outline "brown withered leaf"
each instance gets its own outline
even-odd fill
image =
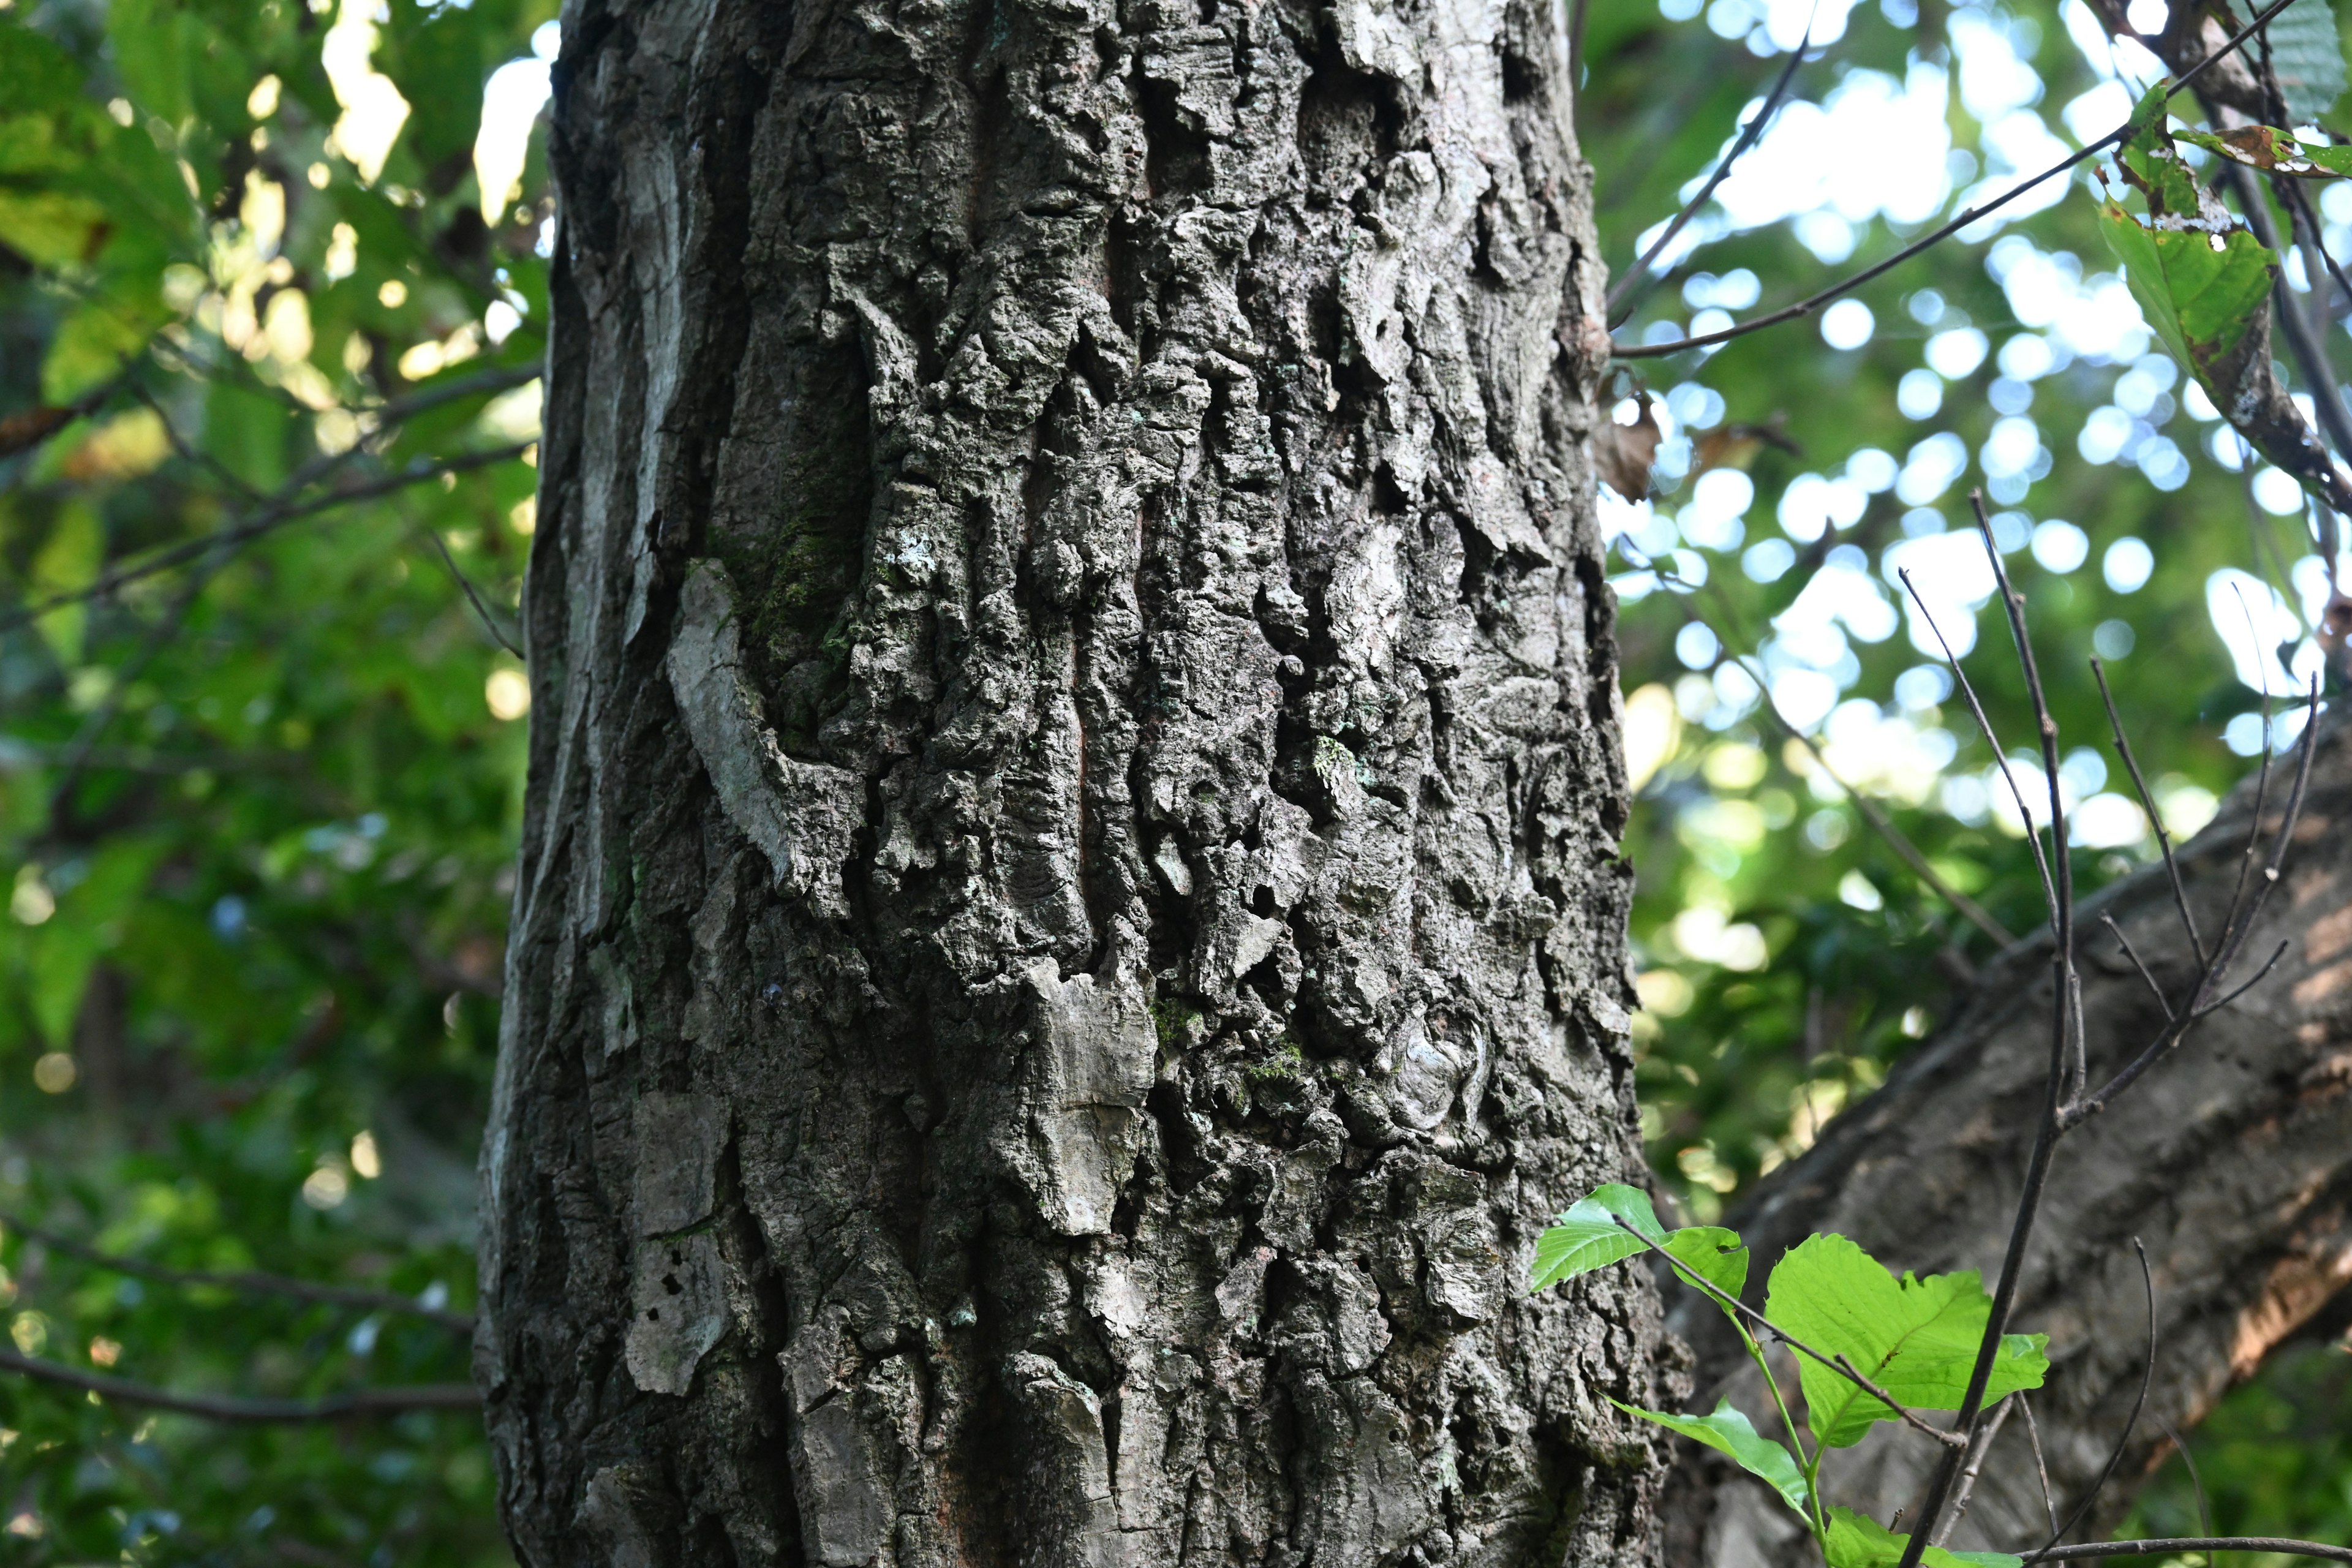
[[[1694,475],[1717,468],[1747,468],[1767,445],[1793,456],[1801,457],[1801,447],[1784,434],[1786,412],[1777,412],[1763,424],[1730,424],[1703,434],[1694,445]]]
[[[1603,422],[1592,437],[1593,459],[1601,479],[1625,500],[1637,502],[1648,499],[1653,492],[1651,475],[1662,433],[1653,412],[1654,398],[1646,391],[1636,393],[1637,416],[1632,425],[1618,424],[1613,418]]]

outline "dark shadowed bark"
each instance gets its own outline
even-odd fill
[[[2084,1531],[2102,1531],[2121,1519],[2136,1485],[2168,1449],[2164,1426],[2185,1431],[2274,1347],[2333,1313],[2352,1277],[2352,725],[2326,721],[2296,845],[2235,977],[2248,979],[2283,942],[2287,952],[2269,978],[2207,1022],[2126,1095],[2062,1144],[2020,1298],[2016,1329],[2050,1333],[2053,1375],[2032,1402],[2062,1520],[2084,1499],[2123,1435],[2146,1365],[2147,1296],[2132,1238],[2145,1242],[2152,1267],[2160,1343],[2148,1408]],[[2040,1111],[2049,1053],[2050,952],[2048,936],[2018,944],[1990,967],[1958,1018],[1895,1069],[1884,1089],[1832,1124],[1814,1149],[1770,1178],[1736,1223],[1756,1250],[1755,1300],[1770,1261],[1815,1230],[1847,1234],[1896,1269],[1998,1268]],[[2161,1007],[2097,915],[2109,914],[2176,998],[2198,966],[2159,867],[2109,889],[2078,916],[2091,1082],[2103,1082],[2162,1026]],[[1667,1484],[1668,1562],[1720,1567],[1817,1562],[1794,1519],[1761,1489],[1687,1456]],[[2024,1550],[2048,1537],[2047,1513],[2023,1418],[2003,1424],[1953,1546]],[[1885,1520],[1917,1503],[1934,1453],[1927,1440],[1883,1425],[1862,1447],[1830,1460],[1825,1496]],[[2254,792],[2249,780],[2182,856],[2189,904],[2210,942],[2238,881]],[[1677,1303],[1672,1322],[1698,1351],[1700,1394],[1769,1412],[1769,1398],[1712,1310]],[[2284,786],[2274,772],[2266,823],[2275,832]]]
[[[1573,1196],[1633,1170],[1613,649],[1586,460],[1602,283],[1570,117],[1564,11],[1550,0],[589,0],[568,6],[553,113],[562,207],[539,531],[526,605],[535,688],[530,792],[485,1183],[478,1361],[510,1531],[527,1563],[1622,1563],[1648,1550],[1658,1448],[1601,1396],[1662,1401],[1655,1297],[1632,1268],[1529,1300],[1522,1286],[1536,1230]]]

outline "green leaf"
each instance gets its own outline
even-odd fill
[[[2346,68],[2334,8],[2325,0],[2297,0],[2271,20],[2266,34],[2270,50],[2269,61],[2286,105],[2290,122],[2309,124],[2329,110],[2347,89]]]
[[[1606,1184],[1563,1213],[1538,1239],[1531,1291],[1540,1291],[1553,1284],[1605,1267],[1645,1249],[1641,1237],[1663,1244],[1667,1238],[1644,1192],[1621,1184]],[[1630,1224],[1640,1237],[1625,1229]]]
[[[1685,1435],[1733,1458],[1745,1469],[1773,1486],[1793,1510],[1804,1513],[1809,1494],[1801,1470],[1786,1446],[1759,1435],[1747,1416],[1723,1399],[1712,1414],[1703,1417],[1671,1415],[1635,1406],[1612,1398],[1611,1403],[1622,1410]]]
[[[2223,232],[2194,227],[2152,229],[2112,201],[2101,205],[2102,232],[2125,269],[2127,284],[2152,328],[2179,363],[2203,384],[2218,405],[2229,407],[2232,391],[2217,381],[2221,361],[2237,346],[2268,304],[2278,258],[2242,228]]]
[[[1786,1254],[1772,1273],[1766,1310],[1774,1323],[1825,1355],[1841,1355],[1905,1405],[1931,1409],[1958,1408],[1991,1308],[1976,1271],[1899,1279],[1843,1236],[1813,1236]],[[1800,1354],[1801,1383],[1815,1439],[1829,1447],[1851,1447],[1877,1421],[1895,1418],[1897,1412],[1837,1371]],[[1996,1365],[1996,1385],[2002,1393],[2039,1385],[2047,1367],[2038,1337],[2006,1335]]]
[[[1842,1507],[1832,1507],[1829,1511],[1827,1532],[1822,1543],[1829,1568],[1890,1568],[1899,1562],[1910,1537],[1888,1531],[1874,1521]],[[1931,1545],[1925,1549],[1921,1562],[1929,1568],[1956,1568],[1966,1563],[1980,1568],[2021,1568],[2023,1559],[2012,1554],[1985,1552],[1957,1552]]]
[[[2125,179],[2147,195],[2152,212],[2192,215],[2200,210],[2196,178],[2179,156],[2168,129],[2168,83],[2160,81],[2141,97],[2127,124],[2126,139],[2119,156]]]
[[[60,405],[69,404],[112,377],[127,359],[142,350],[163,318],[160,307],[101,294],[84,300],[68,314],[52,339],[40,374],[44,402]]]
[[[1718,1226],[1693,1226],[1676,1230],[1667,1237],[1664,1246],[1671,1256],[1727,1295],[1737,1298],[1745,1286],[1749,1258],[1748,1249],[1737,1232]]]

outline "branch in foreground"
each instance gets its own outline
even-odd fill
[[[2352,1548],[2286,1538],[2264,1537],[2194,1537],[2150,1539],[2066,1545],[2024,1555],[2024,1563],[2057,1562],[2113,1556],[2151,1556],[2194,1551],[2204,1552],[2231,1551],[2280,1553],[2352,1563]]]
[[[1811,313],[1937,244],[2050,179],[2064,174],[2126,138],[2129,121],[2102,138],[2025,180],[1993,200],[1969,209],[1890,257],[1790,306],[1717,331],[1660,343],[1612,347],[1612,357],[1619,360],[1662,357],[1725,342]],[[2174,95],[2189,87],[2205,71],[2237,50],[2294,0],[2274,0],[2250,25],[2175,82],[2168,92]]]
[[[478,1410],[480,1396],[472,1384],[424,1384],[352,1391],[311,1400],[253,1399],[222,1395],[184,1394],[135,1381],[91,1373],[0,1348],[0,1369],[37,1380],[85,1391],[104,1399],[233,1424],[298,1424],[391,1415],[420,1410]]]
[[[0,631],[13,630],[57,609],[105,596],[130,584],[161,573],[216,550],[238,547],[287,523],[341,506],[383,496],[415,484],[518,458],[538,443],[521,442],[437,460],[420,459],[384,478],[340,489],[299,503],[275,503],[245,521],[161,551],[136,563],[106,573],[87,587],[50,597],[0,617]]]
[[[473,1316],[446,1309],[429,1307],[397,1292],[320,1283],[259,1272],[216,1272],[184,1270],[106,1252],[54,1232],[25,1223],[14,1215],[0,1214],[0,1224],[48,1248],[112,1272],[151,1279],[182,1288],[217,1289],[241,1293],[278,1295],[316,1303],[401,1313],[424,1318],[456,1332],[470,1335],[476,1324]]]

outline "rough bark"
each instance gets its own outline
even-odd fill
[[[2061,1518],[2071,1514],[2121,1437],[2146,1365],[2147,1300],[2132,1238],[2145,1242],[2153,1270],[2160,1347],[2148,1408],[2084,1530],[2103,1530],[2121,1519],[2136,1484],[2168,1451],[2162,1424],[2185,1432],[2275,1346],[2328,1312],[2352,1278],[2352,726],[2327,721],[2315,755],[2312,795],[2283,880],[2247,944],[2243,980],[2284,941],[2287,953],[2269,978],[2205,1024],[2123,1099],[2062,1144],[2020,1298],[2017,1328],[2052,1335],[2053,1378],[2032,1401]],[[1756,1302],[1770,1261],[1815,1230],[1847,1234],[1896,1269],[1998,1268],[2040,1110],[2049,1050],[2050,938],[2017,944],[1989,968],[1953,1023],[1903,1063],[1878,1093],[1831,1125],[1814,1149],[1774,1175],[1734,1219],[1755,1250]],[[2140,872],[2088,901],[2078,923],[2092,1082],[2120,1068],[2162,1024],[2160,1007],[2097,917],[2110,914],[2176,998],[2196,967],[2161,868]],[[1759,1489],[1685,1455],[1667,1486],[1668,1561],[1723,1567],[1815,1562],[1793,1518]],[[2022,1418],[2005,1423],[1952,1545],[2024,1551],[2048,1536],[2045,1508]],[[1888,1426],[1829,1466],[1826,1496],[1883,1520],[1916,1507],[1934,1454],[1927,1440]],[[2237,883],[2254,793],[2250,779],[2182,855],[2190,906],[2209,941]],[[1714,1313],[1677,1302],[1670,1323],[1695,1345],[1705,1406],[1721,1393],[1760,1414],[1769,1404]],[[2274,832],[2283,788],[2274,773],[2267,822]]]
[[[530,783],[485,1184],[478,1361],[510,1532],[526,1563],[1624,1563],[1647,1550],[1657,1450],[1601,1396],[1662,1400],[1655,1297],[1633,1269],[1529,1300],[1523,1269],[1546,1215],[1633,1169],[1613,642],[1586,462],[1601,285],[1570,121],[1563,15],[1553,0],[573,1],[555,75],[554,159],[562,195],[541,510],[526,604],[534,697]]]

